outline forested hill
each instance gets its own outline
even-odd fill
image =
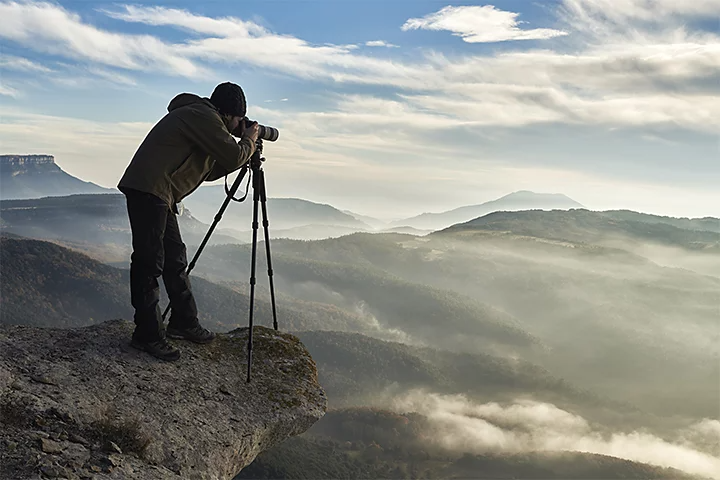
[[[458,224],[430,235],[464,234],[474,232],[508,233],[532,237],[564,241],[591,243],[596,244],[616,240],[630,240],[638,243],[651,242],[694,250],[719,252],[720,248],[720,235],[715,231],[690,229],[659,221],[645,221],[641,215],[627,215],[607,214],[581,209],[575,209],[568,211],[549,211],[495,212],[464,223]],[[680,222],[671,222],[676,224],[691,225]],[[694,225],[705,225],[705,223],[695,223]]]
[[[49,242],[16,237],[0,236],[0,293],[2,300],[0,323],[68,327],[87,325],[114,318],[132,319],[133,311],[130,302],[128,270],[111,267],[77,252]],[[249,303],[247,292],[213,283],[193,275],[192,281],[202,320],[213,329],[224,331],[246,323]],[[289,298],[278,302],[278,313],[283,320],[283,330],[299,330],[319,328],[357,329],[362,319],[352,314],[333,307],[309,302],[299,302],[296,307]],[[260,295],[256,300],[256,324],[271,325],[272,319],[271,306],[266,296]],[[167,306],[167,297],[161,288],[161,303]]]

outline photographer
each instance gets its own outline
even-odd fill
[[[134,321],[136,326],[130,345],[163,360],[177,360],[181,353],[167,341],[167,337],[188,340],[198,343],[210,343],[216,335],[199,325],[197,308],[187,273],[186,247],[182,240],[176,216],[181,213],[178,204],[204,182],[218,179],[242,167],[254,153],[259,132],[258,123],[245,125],[246,101],[243,91],[238,85],[227,82],[217,86],[209,99],[186,93],[178,95],[168,104],[168,113],[153,127],[137,150],[118,185],[119,190],[125,194],[132,235],[132,249],[130,273],[131,303],[135,310]],[[160,293],[158,279],[161,275],[170,299],[172,312],[165,331],[159,305]],[[237,143],[233,136],[241,137]]]

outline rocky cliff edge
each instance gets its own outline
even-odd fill
[[[252,381],[246,384],[247,354],[247,327],[219,335],[214,343],[202,346],[176,341],[184,356],[177,362],[163,362],[128,346],[134,324],[119,319],[88,327],[75,329],[56,329],[0,325],[0,478],[25,479],[59,478],[126,479],[230,479],[262,452],[289,437],[304,432],[326,413],[327,399],[317,380],[316,366],[306,349],[295,336],[262,327],[254,327]]]

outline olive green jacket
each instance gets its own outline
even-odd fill
[[[137,150],[118,185],[119,190],[133,189],[152,194],[164,200],[170,208],[177,212],[176,204],[200,186],[202,182],[216,180],[242,167],[250,158],[255,150],[255,143],[244,135],[238,143],[231,135],[217,110],[209,100],[193,94],[184,93],[175,97],[168,105],[168,113],[153,127]]]

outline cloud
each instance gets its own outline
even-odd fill
[[[248,38],[255,36],[264,36],[270,34],[265,28],[250,21],[244,21],[235,17],[225,17],[216,19],[193,14],[185,10],[171,9],[163,7],[144,7],[125,5],[121,12],[104,9],[98,10],[111,17],[128,22],[134,22],[157,26],[164,26],[168,25],[182,28],[188,31],[219,37]]]
[[[99,66],[91,65],[75,65],[62,62],[64,63],[58,63],[58,67],[53,75],[48,77],[47,81],[51,82],[56,85],[73,89],[85,89],[97,86],[109,86],[118,89],[138,86],[136,80],[132,77],[114,70],[110,70]]]
[[[673,443],[648,433],[639,432],[603,434],[592,427],[584,418],[561,409],[551,404],[528,400],[518,400],[511,404],[502,405],[498,403],[476,404],[463,395],[442,395],[416,390],[397,397],[392,401],[392,408],[401,412],[414,411],[427,416],[436,431],[432,438],[441,445],[451,449],[478,453],[495,452],[560,451],[578,451],[612,456],[663,467],[671,467],[693,474],[720,479],[720,457],[700,451],[689,443]]]
[[[385,40],[377,40],[373,41],[367,41],[364,45],[371,47],[378,47],[395,48],[399,48],[398,46],[384,41]]]
[[[235,62],[261,66],[303,77],[330,77],[327,66],[342,63],[349,68],[356,57],[349,53],[358,46],[354,45],[339,46],[335,45],[312,45],[301,39],[287,35],[275,34],[254,23],[234,17],[225,17],[217,19],[196,15],[186,10],[158,7],[145,7],[125,6],[123,12],[104,11],[109,15],[120,20],[159,26],[172,26],[199,34],[207,35],[207,37],[190,39],[185,43],[176,45],[177,52],[186,58],[194,58],[212,62]]]
[[[355,303],[351,306],[353,312],[363,319],[364,323],[362,326],[363,330],[362,333],[372,337],[381,339],[386,341],[403,343],[407,345],[420,346],[427,346],[420,340],[415,338],[411,335],[401,329],[394,328],[385,326],[378,320],[376,316],[371,313],[366,303],[362,300]]]
[[[715,74],[720,67],[720,36],[677,28],[671,14],[679,12],[689,16],[711,11],[718,0],[707,0],[681,7],[668,0],[621,0],[617,7],[601,15],[610,0],[565,0],[557,15],[575,30],[573,51],[532,50],[480,55],[449,56],[430,51],[419,61],[377,58],[357,53],[355,46],[315,45],[296,37],[274,33],[254,22],[232,17],[212,18],[177,9],[161,7],[124,6],[115,11],[101,11],[122,21],[177,28],[191,34],[182,42],[172,44],[150,35],[131,35],[108,32],[85,23],[76,15],[49,3],[0,3],[0,14],[10,21],[0,36],[41,51],[85,60],[97,68],[109,67],[132,70],[145,70],[175,75],[196,76],[214,64],[246,64],[300,78],[328,83],[377,85],[397,89],[392,101],[405,103],[404,110],[442,117],[448,125],[496,126],[510,128],[552,123],[615,127],[664,126],[713,133],[719,128],[720,88]],[[468,40],[484,34],[497,38],[539,34],[545,30],[520,30],[517,14],[488,7],[447,7],[432,15],[408,20],[403,28],[449,29]],[[664,28],[647,28],[633,24],[655,8],[660,12],[655,20]],[[389,126],[400,123],[400,117],[384,116]],[[134,85],[132,78],[117,76],[119,84]],[[390,45],[379,39],[365,44]]]
[[[115,70],[109,70],[100,66],[94,65],[85,66],[60,62],[54,62],[54,69],[28,59],[11,55],[0,55],[0,69],[4,69],[34,74],[53,73],[45,78],[49,81],[61,85],[83,88],[100,80],[119,85],[134,86],[138,83],[132,78]]]
[[[18,90],[3,83],[0,83],[0,95],[8,96],[13,97],[13,98],[18,96],[20,92]]]
[[[553,29],[544,28],[525,30],[519,29],[518,13],[503,11],[491,5],[483,6],[463,6],[459,7],[447,6],[436,12],[420,18],[411,18],[400,28],[404,31],[419,29],[449,31],[469,43],[478,43],[497,42],[515,40],[530,40],[547,39],[559,36],[567,35],[567,32]]]
[[[88,72],[96,77],[116,84],[128,86],[134,86],[138,84],[132,77],[119,73],[118,72],[96,67],[89,67]]]
[[[714,131],[718,124],[717,82],[710,81],[720,62],[720,44],[714,37],[682,39],[684,43],[645,44],[634,46],[596,46],[575,54],[562,54],[552,51],[513,52],[494,56],[472,56],[461,58],[447,58],[440,54],[429,54],[424,63],[407,63],[379,59],[355,54],[341,46],[313,46],[297,38],[273,34],[241,20],[227,17],[217,21],[182,11],[154,7],[132,9],[131,13],[117,18],[154,24],[175,25],[201,33],[215,29],[229,37],[195,40],[182,47],[185,54],[208,61],[233,61],[249,63],[303,77],[347,83],[360,83],[392,86],[405,91],[427,91],[422,95],[406,94],[397,98],[412,103],[405,108],[412,111],[419,106],[428,111],[448,117],[454,113],[455,124],[468,124],[518,127],[542,123],[598,124],[612,126],[673,125],[704,131]],[[387,122],[400,123],[400,118],[383,115]]]
[[[680,2],[676,0],[563,0],[563,11],[574,19],[589,25],[611,24],[616,26],[626,26],[632,22],[642,22],[655,25],[668,23],[668,21],[679,22],[685,22],[687,19],[716,16],[720,10],[720,0],[698,0],[691,2]]]
[[[167,74],[193,77],[202,74],[203,70],[190,60],[178,54],[175,47],[149,35],[135,35],[115,33],[99,29],[84,22],[79,15],[72,13],[57,5],[44,2],[1,2],[0,7],[0,16],[3,20],[3,27],[0,31],[0,38],[13,41],[38,51],[54,55],[111,66],[134,70],[158,70]]]
[[[28,59],[11,55],[0,54],[0,69],[6,69],[25,72],[40,73],[51,73],[53,70],[43,65],[41,65]]]
[[[686,445],[694,448],[698,448],[707,453],[720,457],[720,421],[716,419],[705,419],[692,425],[682,431],[680,437],[682,442]]]

